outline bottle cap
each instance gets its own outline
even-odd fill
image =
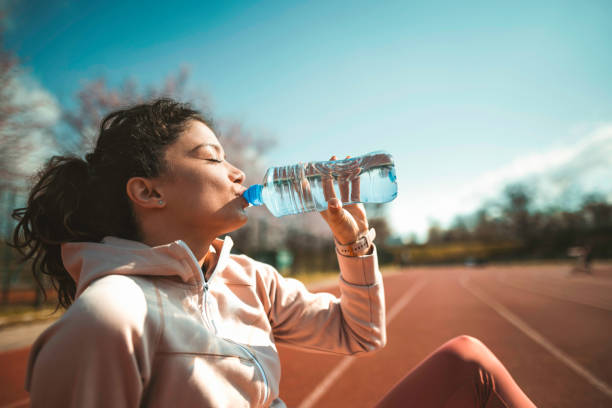
[[[253,206],[259,206],[264,204],[262,198],[262,190],[263,186],[260,184],[256,184],[251,186],[243,193],[243,197]]]

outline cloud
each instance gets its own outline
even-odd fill
[[[21,174],[32,174],[54,151],[54,145],[51,131],[61,118],[61,110],[58,102],[55,97],[36,80],[32,75],[24,71],[18,71],[10,85],[10,101],[13,105],[29,107],[26,112],[19,114],[17,121],[26,124],[24,134],[19,137],[17,142],[28,147],[28,156],[19,161],[14,170]],[[31,123],[33,126],[26,125]]]
[[[472,184],[466,186],[463,192],[463,196],[470,207],[479,206],[484,200],[497,198],[505,186],[516,183],[522,183],[536,188],[540,205],[545,205],[558,200],[561,196],[573,192],[587,193],[596,191],[606,194],[612,192],[612,184],[608,181],[612,179],[612,123],[600,126],[580,141],[572,145],[559,148],[540,153],[535,153],[518,159],[503,167],[484,174]]]
[[[510,184],[521,183],[533,188],[537,193],[535,206],[545,207],[552,204],[571,209],[580,204],[583,194],[595,192],[602,194],[612,201],[612,128],[612,124],[601,124],[576,143],[542,152],[533,153],[517,159],[501,167],[485,173],[470,182],[451,190],[447,189],[416,200],[400,193],[398,199],[393,203],[391,211],[396,232],[403,234],[414,231],[420,238],[424,238],[430,223],[435,220],[446,226],[458,215],[466,215],[472,213],[488,201],[500,198],[504,188]]]
[[[36,80],[33,76],[26,72],[19,72],[12,84],[12,102],[18,105],[29,106],[33,108],[29,114],[42,126],[52,126],[60,119],[61,113],[58,102],[55,97]]]

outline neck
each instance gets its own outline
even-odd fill
[[[204,264],[207,254],[209,253],[210,247],[216,237],[211,235],[207,236],[200,235],[196,236],[191,236],[184,232],[174,231],[170,228],[153,228],[150,226],[147,228],[142,228],[142,242],[151,247],[168,244],[177,240],[181,240],[186,243],[194,255],[200,266]]]
[[[214,239],[206,240],[196,240],[177,237],[170,238],[164,239],[165,238],[157,239],[154,237],[143,237],[142,242],[147,245],[152,247],[156,246],[163,245],[173,242],[180,239],[185,242],[194,255],[200,266],[203,266],[206,260],[207,256],[210,251],[210,247]]]

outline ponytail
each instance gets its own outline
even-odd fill
[[[30,192],[26,207],[15,209],[12,215],[18,222],[13,234],[12,246],[16,248],[22,256],[23,261],[31,260],[34,277],[45,298],[46,294],[43,284],[43,276],[48,276],[57,292],[59,305],[66,308],[72,303],[76,290],[75,283],[64,267],[61,257],[61,244],[65,242],[86,241],[96,241],[100,239],[87,231],[86,222],[83,218],[89,189],[89,171],[87,162],[77,157],[53,156],[38,175],[37,181]]]

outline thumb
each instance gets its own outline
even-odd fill
[[[354,241],[356,238],[356,233],[357,229],[351,215],[343,209],[342,202],[338,199],[334,197],[328,201],[328,209],[320,213],[321,214],[329,226],[336,240],[341,244],[345,244]]]

